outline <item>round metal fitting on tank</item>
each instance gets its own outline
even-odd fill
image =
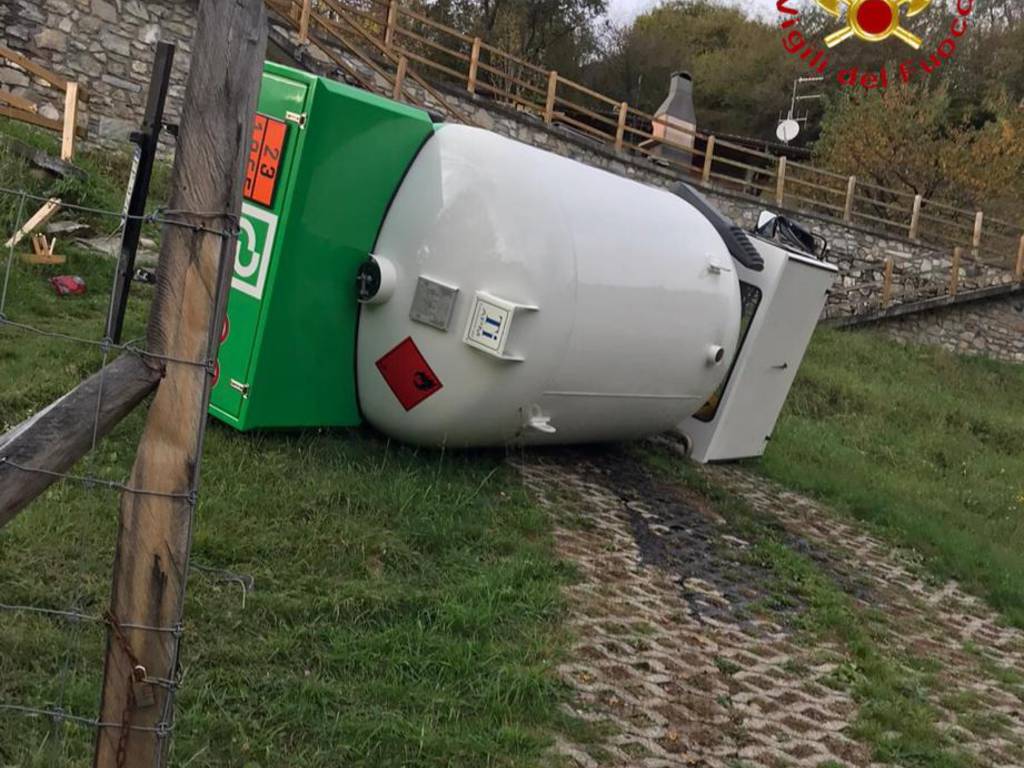
[[[381,304],[389,300],[394,292],[397,281],[397,272],[393,263],[387,259],[371,255],[368,259],[360,265],[356,280],[357,293],[359,302],[366,304]]]
[[[740,285],[727,247],[708,218],[678,196],[476,128],[448,123],[437,128],[410,166],[384,220],[373,252],[378,263],[391,262],[397,275],[390,301],[361,304],[357,345],[357,373],[360,409],[368,422],[387,435],[415,444],[459,446],[572,443],[630,439],[671,429],[700,408],[717,387],[739,342]],[[724,269],[708,271],[709,258]]]

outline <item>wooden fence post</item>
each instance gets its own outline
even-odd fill
[[[73,155],[77,121],[79,94],[79,85],[75,82],[69,82],[66,87],[65,92],[64,117],[63,124],[62,142],[60,158],[65,161],[70,161]]]
[[[777,176],[776,199],[777,206],[782,207],[784,202],[784,194],[787,165],[787,157],[784,155],[779,157]]]
[[[551,70],[549,74],[544,119],[545,124],[551,124],[553,116],[558,79],[557,71]]]
[[[894,258],[890,257],[885,262],[884,274],[882,292],[882,308],[888,307],[891,301],[892,285],[894,262]]]
[[[621,151],[623,146],[624,137],[628,112],[628,103],[624,101],[620,104],[616,129],[615,148],[616,151]]]
[[[472,46],[468,78],[467,89],[470,94],[475,94],[478,72],[479,59],[481,48],[481,37],[474,37]]]
[[[408,66],[408,59],[404,54],[399,57],[392,95],[392,98],[397,101],[402,101],[402,90]]]
[[[299,23],[299,34],[300,44],[305,44],[309,42],[309,31],[312,0],[302,0],[302,6]]]
[[[954,248],[954,250],[949,285],[949,296],[956,296],[958,291],[960,266],[962,258],[962,248],[958,246]]]
[[[708,137],[705,153],[704,163],[702,173],[702,183],[706,185],[710,183],[716,140],[713,134]]]
[[[232,274],[236,237],[231,233],[240,213],[246,157],[267,42],[267,24],[263,0],[200,0],[189,77],[182,110],[168,206],[180,220],[200,227],[165,226],[145,348],[165,369],[149,410],[130,477],[121,499],[99,720],[106,725],[97,729],[94,768],[145,767],[166,764],[175,691],[163,681],[176,681],[180,635],[176,628],[181,620],[202,443],[212,379],[209,361],[216,358],[218,333]]]
[[[921,213],[923,202],[923,196],[919,194],[914,197],[912,216],[909,231],[909,239],[916,242],[919,238]]]
[[[386,23],[384,37],[384,43],[387,48],[392,48],[394,33],[397,23],[397,12],[398,14],[397,4],[398,0],[389,0],[387,12]]]
[[[1024,235],[1022,235],[1020,241],[1016,264],[1015,271],[1015,278],[1018,283],[1024,281]]]
[[[984,217],[983,211],[976,212],[972,242],[972,257],[977,259],[979,255],[979,251],[981,243]]]
[[[848,180],[847,191],[844,208],[843,221],[849,224],[852,220],[853,211],[855,200],[855,196],[857,179],[856,176],[851,175]]]

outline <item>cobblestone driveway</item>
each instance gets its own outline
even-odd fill
[[[518,461],[525,482],[537,499],[552,509],[560,554],[576,565],[580,579],[569,589],[570,625],[576,636],[573,659],[559,670],[575,693],[573,715],[609,726],[603,743],[584,746],[562,740],[555,747],[571,765],[584,766],[872,766],[870,750],[849,735],[858,707],[845,691],[823,684],[845,661],[844,649],[802,638],[790,628],[786,608],[765,611],[763,575],[741,555],[749,545],[696,494],[653,478],[635,459],[612,448],[555,455],[528,455]],[[1024,690],[1014,680],[1024,669],[1024,633],[1000,627],[993,612],[951,583],[936,585],[921,579],[911,558],[815,503],[737,468],[706,469],[710,479],[774,518],[798,549],[809,555],[861,605],[882,609],[894,645],[937,662],[943,695],[934,699],[945,730],[984,766],[1024,766]],[[946,705],[970,697],[970,711]]]

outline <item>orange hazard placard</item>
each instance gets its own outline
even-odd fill
[[[254,120],[250,143],[250,149],[246,172],[246,179],[243,193],[245,198],[270,208],[276,186],[279,168],[288,126],[285,122],[257,113]]]

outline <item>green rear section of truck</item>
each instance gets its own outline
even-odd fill
[[[239,245],[211,398],[210,413],[238,429],[317,426],[354,426],[361,423],[355,383],[355,350],[358,310],[355,283],[358,266],[368,257],[388,207],[410,164],[434,128],[427,113],[354,88],[273,63],[266,63],[257,113],[284,123],[286,131],[277,167],[263,170],[274,174],[272,199],[266,204],[246,199],[240,224]]]

